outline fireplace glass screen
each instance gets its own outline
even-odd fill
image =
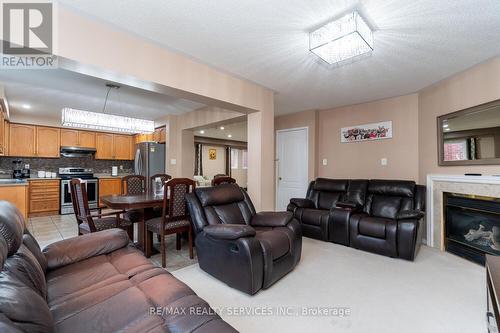
[[[446,250],[478,263],[484,263],[484,254],[500,255],[500,200],[494,198],[478,197],[449,193],[445,193],[445,242]]]

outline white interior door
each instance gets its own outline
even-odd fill
[[[276,165],[277,169],[276,176],[277,181],[276,202],[276,209],[279,211],[285,210],[291,198],[304,198],[308,187],[308,128],[297,128],[299,129],[277,130],[276,151]]]

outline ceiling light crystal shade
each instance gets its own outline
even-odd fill
[[[329,23],[310,33],[310,51],[312,52],[328,63],[333,64],[373,51],[373,32],[364,19],[355,11]]]
[[[98,113],[68,108],[64,108],[62,111],[62,125],[68,127],[102,130],[115,132],[132,133],[150,133],[154,132],[154,121],[127,117],[102,113]]]

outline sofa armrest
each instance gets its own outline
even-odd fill
[[[418,220],[424,217],[425,214],[422,211],[418,210],[403,210],[405,211],[401,211],[396,215],[396,219],[399,220],[405,220],[409,219]]]
[[[252,226],[271,227],[285,227],[293,218],[293,213],[286,211],[288,212],[261,212],[254,215],[250,223]]]
[[[354,210],[357,210],[361,208],[361,206],[360,205],[353,202],[347,201],[343,201],[345,202],[337,202],[335,206],[335,208],[346,208]]]
[[[315,208],[315,205],[313,201],[309,199],[297,198],[294,198],[290,199],[290,205],[294,205],[298,208]]]
[[[247,237],[251,237],[255,236],[256,232],[252,227],[247,225],[231,224],[220,224],[216,225],[209,225],[203,228],[203,230],[207,235],[217,239],[228,240],[235,240],[241,238]]]
[[[416,256],[419,250],[422,241],[423,229],[423,219],[402,219],[397,221],[398,225],[397,229],[398,237],[397,241],[398,247],[398,254],[400,258],[412,261]]]
[[[129,239],[126,231],[119,229],[110,229],[102,231],[71,238],[53,243],[44,248],[43,252],[47,260],[47,269],[51,270],[97,256],[107,254],[124,247],[129,244]]]

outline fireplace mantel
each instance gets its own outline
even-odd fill
[[[431,174],[427,176],[427,216],[426,214],[427,230],[426,237],[427,245],[433,247],[444,250],[443,239],[443,192],[450,192],[463,194],[489,196],[490,197],[500,197],[500,177],[494,176],[475,176],[453,175]]]

